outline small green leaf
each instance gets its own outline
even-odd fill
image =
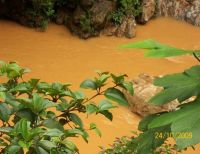
[[[107,81],[110,76],[109,74],[102,74],[99,79],[99,80],[101,83],[102,84],[103,84]]]
[[[115,88],[109,88],[105,91],[104,95],[105,97],[120,104],[121,105],[128,106],[128,103],[125,96],[124,95],[121,91]]]
[[[98,136],[99,134],[100,138],[102,136],[101,132],[97,127],[95,123],[90,123],[90,129],[95,131]]]
[[[113,116],[112,113],[107,110],[102,111],[98,112],[103,115],[108,119],[111,121],[113,120]]]
[[[56,148],[57,146],[55,143],[47,140],[43,140],[39,141],[40,148],[41,147],[44,149],[49,151],[50,150],[53,148]]]
[[[33,113],[31,109],[27,108],[24,108],[16,112],[16,116],[22,119],[23,118],[31,122],[34,122],[36,118],[37,115],[34,113]]]
[[[0,103],[0,119],[4,121],[5,122],[7,122],[9,119],[11,111],[8,106],[8,105],[4,103]]]
[[[98,111],[98,107],[96,105],[92,104],[87,104],[86,107],[86,113],[89,114],[96,113]]]
[[[6,97],[6,93],[4,92],[0,92],[0,99],[3,101],[5,101]]]
[[[101,111],[108,110],[116,107],[117,106],[113,106],[112,103],[107,100],[103,100],[99,103],[98,107],[100,112]]]
[[[78,151],[78,149],[74,143],[66,139],[62,141],[62,145],[63,144],[69,149],[72,151]]]
[[[22,148],[18,145],[12,145],[7,148],[9,149],[5,151],[8,152],[5,154],[19,154],[17,153],[22,152]]]
[[[74,137],[78,135],[81,135],[83,139],[87,142],[89,141],[87,140],[89,135],[88,134],[86,131],[81,128],[75,128],[73,129],[67,130],[65,131],[65,135],[71,137],[69,136]]]
[[[81,91],[76,91],[72,94],[74,94],[76,100],[83,100],[85,97],[84,93]]]
[[[10,133],[13,129],[10,127],[0,127],[0,132],[6,133]]]
[[[46,119],[45,121],[44,119],[43,126],[44,126],[51,129],[58,129],[62,131],[64,130],[63,126],[57,121],[54,119]]]
[[[122,84],[124,81],[126,76],[127,78],[127,76],[128,75],[124,74],[117,76],[113,74],[111,74],[112,79],[113,79],[115,84]]]
[[[123,82],[122,84],[125,89],[133,96],[134,93],[133,84],[132,82]]]
[[[90,79],[86,79],[88,80],[83,81],[80,86],[81,88],[88,89],[96,90],[97,88],[97,84],[95,83],[96,82]]]
[[[58,129],[47,129],[47,130],[43,135],[49,136],[52,137],[61,137],[64,133]]]
[[[69,119],[75,124],[81,127],[82,128],[83,127],[83,123],[79,116],[73,113],[69,113]]]

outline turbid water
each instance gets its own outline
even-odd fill
[[[0,21],[0,59],[6,61],[16,60],[23,66],[30,68],[33,71],[25,77],[36,77],[49,82],[57,81],[64,82],[69,82],[73,83],[73,88],[77,89],[81,81],[87,78],[95,75],[94,71],[98,69],[106,71],[110,71],[116,73],[127,73],[130,80],[141,73],[147,73],[153,75],[157,75],[178,72],[198,63],[193,58],[188,56],[166,59],[148,59],[143,57],[143,52],[138,50],[131,50],[119,51],[117,48],[119,45],[149,38],[181,48],[192,49],[200,49],[200,29],[185,23],[166,18],[162,18],[153,20],[146,25],[137,27],[137,37],[133,39],[118,38],[112,37],[100,37],[87,40],[81,40],[76,37],[71,35],[67,29],[63,26],[59,26],[51,23],[46,32],[38,32],[33,29],[27,28],[9,21]],[[136,130],[139,119],[136,115],[133,114],[126,108],[119,107],[113,111],[114,119],[112,123],[102,117],[91,116],[87,120],[85,116],[83,119],[87,124],[90,121],[96,122],[103,134],[102,138],[100,138],[91,132],[88,145],[80,139],[76,141],[79,146],[81,154],[96,154],[99,150],[98,146],[111,144],[115,137],[119,137],[125,135],[129,135],[131,130]],[[194,154],[193,150],[189,150],[187,154]],[[197,147],[196,154],[200,151]]]

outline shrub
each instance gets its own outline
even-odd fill
[[[114,24],[119,25],[121,24],[125,16],[123,11],[119,9],[120,10],[113,11],[110,15],[109,17]]]
[[[46,29],[50,20],[54,15],[54,0],[33,0],[28,3],[27,1],[27,8],[25,10],[25,14],[28,18],[28,25],[32,27],[38,27],[42,29],[42,30]]]
[[[120,25],[122,23],[123,19],[126,15],[133,15],[135,17],[139,16],[142,10],[141,9],[141,2],[138,0],[118,0],[117,3],[117,10],[116,10],[112,12],[111,13],[109,17],[112,22],[117,25]]]
[[[124,10],[122,11],[125,12],[127,14],[133,14],[134,16],[138,16],[139,14],[140,12],[141,14],[141,4],[140,0],[120,0],[116,1],[118,2],[118,7]]]
[[[93,130],[101,137],[101,133],[94,122],[90,124],[89,128],[86,128],[78,113],[83,113],[86,115],[94,114],[98,115],[102,115],[110,120],[114,119],[110,110],[116,107],[109,100],[114,101],[122,105],[127,105],[127,102],[121,90],[124,89],[128,90],[133,95],[132,83],[125,81],[126,74],[117,76],[108,72],[97,72],[98,76],[93,79],[88,79],[82,82],[80,86],[81,88],[93,90],[96,93],[91,97],[86,97],[82,91],[72,91],[68,83],[63,84],[58,82],[50,83],[42,82],[38,79],[33,78],[27,81],[24,81],[23,77],[25,73],[29,72],[29,70],[21,67],[15,62],[6,63],[1,61],[0,64],[0,78],[4,80],[5,82],[0,83],[0,119],[1,123],[0,132],[0,152],[7,154],[23,154],[25,151],[28,154],[67,154],[78,153],[78,149],[74,143],[70,141],[69,137],[74,137],[81,136],[88,143],[88,131]],[[93,103],[93,99],[102,94],[106,98],[97,104]],[[106,85],[109,80],[113,81],[113,86],[110,87]]]
[[[86,11],[85,15],[81,17],[80,22],[80,26],[81,30],[85,33],[91,33],[91,34],[95,32],[93,31],[95,31],[93,26],[92,25],[90,12],[88,12]]]

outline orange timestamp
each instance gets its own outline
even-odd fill
[[[155,132],[154,136],[155,134],[155,139],[159,139],[170,138],[170,137],[175,138],[187,139],[191,139],[192,137],[192,132]]]

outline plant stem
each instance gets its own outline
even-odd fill
[[[193,56],[197,59],[198,62],[200,62],[200,58],[198,57],[196,53],[193,52]]]

